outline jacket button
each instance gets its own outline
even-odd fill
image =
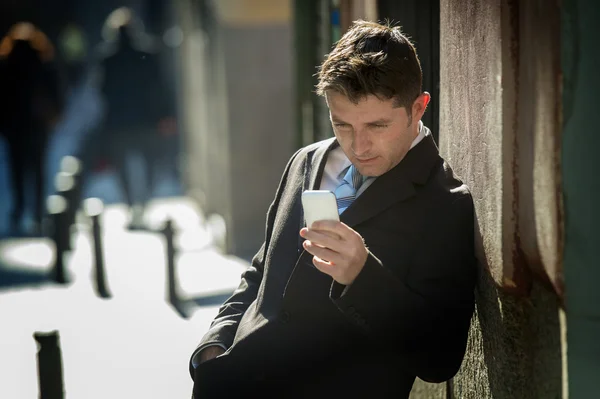
[[[284,310],[285,311],[281,311],[279,315],[279,319],[280,323],[285,324],[286,324],[289,322],[290,316],[289,312]]]
[[[350,315],[351,315],[355,314],[356,310],[353,306],[349,306],[347,309],[347,313]]]

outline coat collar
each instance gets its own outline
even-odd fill
[[[350,226],[356,225],[378,214],[397,202],[406,200],[416,194],[415,185],[421,185],[425,184],[431,173],[432,168],[440,159],[437,147],[429,130],[424,139],[407,153],[405,157],[398,165],[375,180],[354,202],[341,216],[341,221]],[[323,142],[313,153],[309,181],[309,187],[314,190],[318,189],[323,175],[328,153],[340,145],[334,137]]]
[[[324,171],[327,161],[327,156],[331,150],[336,148],[340,145],[335,138],[330,138],[322,142],[313,153],[312,160],[309,160],[313,166],[310,170],[309,186],[311,190],[319,190],[320,184]]]

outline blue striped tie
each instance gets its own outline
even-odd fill
[[[352,164],[348,169],[343,180],[334,192],[337,202],[338,211],[340,215],[349,207],[356,198],[356,194],[363,182],[363,177],[355,167]]]

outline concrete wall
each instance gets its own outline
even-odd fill
[[[224,90],[219,88],[225,84],[221,66],[223,62],[221,53],[212,54],[210,45],[218,39],[216,35],[209,41],[212,30],[207,21],[212,21],[212,15],[202,17],[203,14],[210,14],[210,10],[194,8],[191,1],[178,2],[177,12],[184,37],[181,49],[181,100],[183,144],[182,179],[189,195],[196,199],[205,213],[214,212],[210,209],[205,193],[209,187],[211,154],[219,154],[215,161],[224,163],[215,165],[223,175],[228,175],[227,162],[229,153],[222,148],[217,149],[215,141],[222,137],[226,137],[227,132],[225,122],[226,98]],[[221,191],[229,188],[227,183]],[[222,205],[228,207],[227,202]]]
[[[264,238],[265,217],[287,160],[294,150],[294,135],[292,111],[292,46],[290,6],[288,1],[271,0],[215,1],[213,28],[200,27],[182,9],[187,40],[183,65],[185,80],[184,84],[186,140],[185,180],[190,194],[199,201],[204,212],[208,214],[216,213],[222,216],[227,226],[226,252],[249,259],[258,250]]]
[[[477,214],[477,253],[481,268],[476,294],[476,313],[472,321],[466,356],[458,376],[443,386],[418,383],[414,397],[446,397],[467,398],[559,398],[565,395],[565,318],[554,281],[559,281],[562,248],[560,200],[556,194],[561,192],[557,146],[560,108],[558,59],[559,43],[551,41],[559,13],[557,4],[539,1],[493,0],[485,2],[467,2],[460,0],[441,0],[440,87],[440,151],[472,190]]]
[[[229,234],[229,252],[245,257],[253,256],[264,240],[265,217],[268,206],[274,198],[275,192],[287,161],[294,151],[293,142],[295,138],[292,115],[291,26],[287,24],[249,28],[231,26],[223,29],[223,42],[227,51],[225,55],[229,115],[228,124],[230,134],[229,149],[231,156],[231,216],[226,218]]]

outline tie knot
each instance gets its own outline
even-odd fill
[[[363,182],[363,178],[355,167],[352,165],[347,169],[345,169],[345,173],[340,185],[336,189],[334,194],[336,196],[339,214],[342,214],[350,205],[356,197],[357,192]]]
[[[351,165],[348,172],[345,177],[344,180],[351,184],[355,191],[358,191],[363,182],[363,177],[358,170],[354,165]]]

